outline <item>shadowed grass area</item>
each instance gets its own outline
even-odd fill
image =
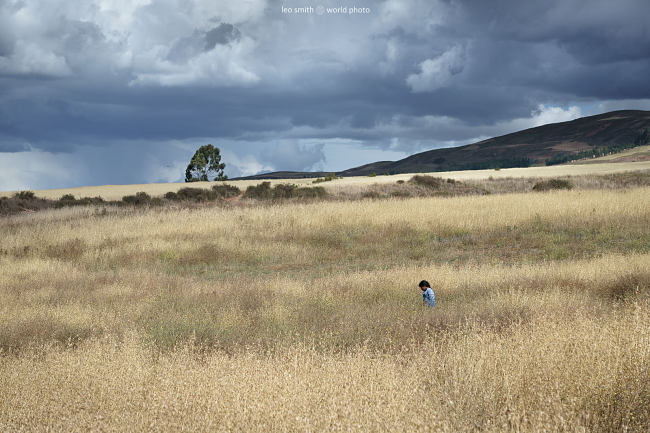
[[[155,428],[166,430],[321,430],[560,431],[642,431],[650,423],[647,367],[650,363],[650,209],[647,205],[648,189],[589,191],[570,190],[501,195],[496,194],[308,203],[270,201],[263,205],[180,208],[111,209],[105,213],[86,208],[65,208],[0,220],[0,390],[0,430],[145,430]],[[431,281],[438,301],[435,309],[425,309],[417,283],[423,278]],[[434,186],[406,184],[407,188],[465,188],[455,183],[425,179]]]

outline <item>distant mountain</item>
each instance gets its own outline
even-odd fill
[[[582,157],[599,156],[650,143],[650,111],[622,110],[581,118],[571,121],[544,125],[459,147],[438,149],[418,153],[398,161],[379,161],[335,173],[340,176],[362,176],[372,174],[391,174],[515,167],[561,163]],[[292,172],[275,172],[246,177],[245,179],[263,179],[320,177],[326,173]]]

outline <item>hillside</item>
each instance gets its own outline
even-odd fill
[[[543,165],[549,162],[558,163],[577,158],[620,151],[635,146],[649,143],[650,120],[650,111],[624,110],[610,112],[566,122],[549,124],[524,130],[460,147],[436,149],[412,155],[399,161],[380,161],[338,172],[339,176],[362,176],[374,173],[385,174],[414,173],[513,167],[524,167],[532,165]],[[281,178],[321,177],[322,173],[301,173],[281,172]],[[241,179],[265,179],[280,178],[279,173],[266,173]]]

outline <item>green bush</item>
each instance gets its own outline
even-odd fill
[[[301,198],[323,198],[327,196],[327,193],[324,187],[302,187],[296,189],[293,191],[294,197]]]
[[[123,203],[132,205],[137,206],[147,205],[151,204],[151,197],[145,192],[138,192],[134,195],[129,195],[122,198]]]
[[[312,183],[316,184],[319,183],[331,181],[338,179],[339,179],[343,178],[335,175],[337,174],[333,173],[331,173],[325,177],[315,179]]]
[[[179,189],[176,193],[177,200],[181,200],[199,202],[203,202],[216,200],[218,198],[216,192],[212,190],[201,188],[197,188],[188,187]]]
[[[244,198],[260,199],[264,200],[273,198],[273,193],[270,182],[266,181],[261,183],[261,184],[249,186],[246,190],[244,194]]]
[[[572,184],[569,180],[563,179],[552,179],[544,181],[540,181],[534,184],[533,191],[541,191],[556,190],[565,189],[569,190],[573,188]]]
[[[14,197],[23,200],[32,200],[36,198],[34,192],[26,190],[27,191],[22,191],[15,193]]]
[[[294,197],[294,192],[297,188],[297,186],[293,184],[278,184],[272,189],[273,194],[273,198],[277,199],[290,198]]]
[[[249,186],[244,194],[245,199],[246,198],[265,200],[273,200],[300,198],[322,198],[328,195],[326,191],[323,187],[299,187],[294,184],[279,184],[272,188],[270,182],[264,182],[254,186]]]
[[[175,192],[167,192],[164,197],[168,200],[175,201],[186,201],[203,202],[214,201],[220,199],[238,196],[241,191],[237,187],[230,185],[214,185],[211,189],[188,187],[182,188]]]
[[[218,197],[223,198],[229,198],[239,196],[241,192],[239,188],[233,185],[222,184],[220,185],[215,185],[211,188],[217,195]]]
[[[442,186],[443,180],[441,178],[424,175],[417,175],[412,177],[409,182],[417,185],[425,187],[434,189],[438,189]]]
[[[77,199],[71,194],[64,194],[58,201],[54,203],[54,208],[60,208],[64,207],[73,206],[94,205],[106,203],[104,199],[100,196],[92,197],[85,197]]]

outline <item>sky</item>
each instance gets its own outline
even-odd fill
[[[340,170],[379,160],[396,160],[420,151],[465,144],[535,126],[618,109],[650,109],[650,3],[646,0],[490,0],[317,0],[0,0],[0,190],[59,188],[92,185],[183,181],[185,168],[195,150],[206,143],[220,147],[229,177],[279,170]]]

